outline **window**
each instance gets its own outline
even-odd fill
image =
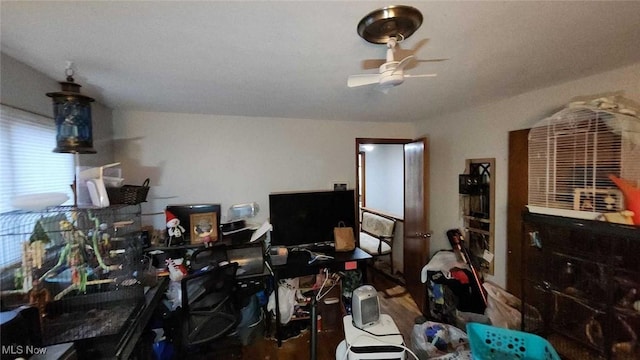
[[[0,104],[0,170],[0,213],[16,210],[12,204],[12,199],[17,195],[23,195],[54,192],[65,193],[72,199],[73,195],[70,187],[74,178],[74,163],[73,154],[54,153],[56,134],[54,120],[48,118]],[[9,229],[0,229],[2,253],[0,255],[0,268],[20,260],[20,243],[26,239],[14,239],[3,234],[10,233]],[[12,224],[0,224],[4,228]]]
[[[71,186],[74,176],[74,160],[72,154],[54,153],[56,133],[54,123],[52,119],[26,112],[3,105],[0,108],[0,169],[0,181],[2,185],[0,189],[0,213],[12,210],[11,200],[14,196],[19,195],[53,192],[63,192],[72,197]]]

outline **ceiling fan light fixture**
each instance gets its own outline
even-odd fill
[[[378,9],[373,11],[362,18],[357,27],[357,32],[362,38],[371,43],[378,44],[386,44],[392,38],[401,39],[405,39],[411,36],[422,24],[423,17],[419,10],[413,7],[404,5],[394,5]]]

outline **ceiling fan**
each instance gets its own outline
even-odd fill
[[[376,44],[386,44],[387,48],[386,58],[380,66],[378,74],[362,74],[349,76],[347,84],[350,87],[356,87],[377,84],[377,89],[386,93],[392,88],[403,83],[405,78],[433,77],[437,74],[429,74],[413,75],[405,73],[405,68],[410,64],[417,61],[414,55],[407,56],[400,60],[395,59],[397,44],[412,35],[422,23],[422,14],[414,7],[398,5],[400,6],[391,6],[376,10],[365,16],[358,24],[358,34],[367,41]],[[432,59],[423,61],[442,61],[447,59]]]

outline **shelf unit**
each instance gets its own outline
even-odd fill
[[[495,180],[495,159],[467,159],[465,173],[459,176],[459,192],[461,199],[461,207],[465,236],[468,248],[483,271],[493,275],[494,267],[492,255],[495,251],[494,237],[495,221]]]
[[[640,263],[637,257],[640,252],[640,227],[596,221],[569,218],[525,212],[523,214],[523,243],[522,303],[535,308],[541,314],[539,318],[526,316],[523,306],[523,328],[540,334],[548,339],[564,359],[640,359],[640,347],[637,340],[640,330]]]

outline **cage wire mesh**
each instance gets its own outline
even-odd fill
[[[610,173],[636,184],[640,181],[640,118],[586,105],[579,106],[569,106],[536,124],[529,133],[529,182],[528,204],[540,207],[602,213],[622,211],[624,207],[624,196],[609,178]]]
[[[53,207],[37,211],[25,211],[19,210],[0,214],[0,298],[3,311],[28,304],[38,307],[41,317],[41,327],[44,344],[52,344],[118,333],[144,300],[143,288],[137,280],[142,258],[142,245],[140,237],[140,206],[122,206],[97,209],[83,209],[67,206]]]

